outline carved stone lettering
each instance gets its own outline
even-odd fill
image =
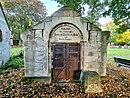
[[[57,26],[56,30],[54,30],[52,37],[52,41],[55,42],[61,42],[72,41],[70,42],[80,41],[80,32],[77,30],[78,29],[73,26],[69,24],[65,25],[59,26],[59,29]]]

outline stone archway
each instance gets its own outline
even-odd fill
[[[82,56],[81,52],[82,50],[81,48],[82,34],[78,28],[72,24],[68,23],[61,23],[53,28],[51,32],[49,37],[50,37],[49,41],[51,45],[50,49],[52,56],[51,54],[51,59],[49,59],[53,62],[51,62],[51,66],[53,66],[52,71],[52,80],[69,80],[78,79],[79,75],[78,73],[81,69],[82,64]]]

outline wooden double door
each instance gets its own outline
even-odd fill
[[[52,77],[53,81],[64,80],[71,80],[78,79],[80,74],[81,67],[80,60],[80,56],[81,48],[79,43],[53,43],[52,48],[53,55],[52,58],[52,63],[53,67],[52,72]]]

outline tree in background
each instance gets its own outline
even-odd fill
[[[19,34],[20,36],[20,32],[22,32],[28,29],[34,25],[41,21],[45,18],[47,13],[46,8],[43,3],[39,0],[0,0],[0,3],[1,1],[3,8],[4,6],[4,11],[7,18],[9,24],[12,30],[13,39],[18,39],[20,38]]]
[[[118,44],[116,41],[117,38],[119,34],[116,32],[117,28],[119,28],[119,26],[115,25],[116,24],[112,22],[114,21],[111,21],[102,26],[102,29],[105,30],[110,31],[110,37],[109,41],[110,45],[112,43]]]
[[[125,45],[123,44],[130,45],[130,30],[125,31],[123,34],[118,34],[118,37],[116,38],[116,42],[121,45],[121,44]]]
[[[120,26],[114,25],[116,24],[112,21],[111,21],[107,23],[101,28],[111,32],[110,34],[110,38],[109,43],[114,43],[118,45],[125,45],[123,44],[129,45],[130,43],[130,31],[128,28],[127,31],[124,32],[120,34],[117,30],[119,27]]]
[[[65,6],[68,6],[79,12],[84,11],[84,7],[82,6],[86,5],[90,6],[89,7],[87,14],[87,16],[86,16],[90,21],[91,22],[96,23],[96,22],[99,18],[109,16],[113,19],[115,24],[119,26],[118,30],[117,28],[118,33],[122,33],[128,29],[130,28],[130,0],[54,0],[58,3]]]

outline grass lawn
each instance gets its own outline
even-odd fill
[[[20,51],[24,50],[23,49],[23,47],[13,47],[15,48],[11,48],[11,52]]]
[[[130,59],[130,50],[128,49],[114,48],[107,48],[107,54],[108,60],[113,60],[113,56],[122,57],[123,58]]]
[[[10,56],[13,56],[19,54],[22,50],[23,52],[23,47],[13,47],[15,48],[11,48],[10,51]]]
[[[107,56],[108,60],[113,60],[114,55],[115,56],[124,58],[129,59],[130,59],[130,50],[128,49],[114,48],[107,48]],[[16,55],[20,52],[23,51],[23,47],[14,47],[16,48],[11,48],[11,57],[12,55]]]

